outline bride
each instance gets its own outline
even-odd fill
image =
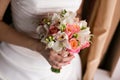
[[[66,57],[61,56],[63,55],[55,54],[55,51],[43,49],[45,48],[45,45],[42,43],[40,43],[35,34],[35,30],[37,26],[37,21],[44,15],[49,12],[54,12],[64,9],[75,12],[79,9],[79,5],[80,6],[82,1],[80,0],[51,0],[49,1],[43,0],[0,0],[0,42],[1,40],[0,47],[0,80],[81,80],[81,64],[80,59],[78,54],[74,55],[70,55]],[[13,23],[12,25],[8,25],[3,22],[2,19],[4,15],[6,9],[9,3],[11,3],[12,17]],[[61,72],[58,74],[55,73],[50,70],[51,66],[58,69],[61,69]]]

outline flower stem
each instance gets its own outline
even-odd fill
[[[58,69],[51,67],[51,71],[56,73],[60,73],[60,69]]]

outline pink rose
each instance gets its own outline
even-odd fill
[[[81,49],[84,49],[90,46],[90,42],[85,42],[87,43],[83,44]]]
[[[80,26],[76,24],[73,25],[74,31],[74,33],[78,33],[80,30]]]
[[[70,38],[71,38],[74,32],[74,28],[73,25],[69,24],[67,24],[66,27],[65,32],[69,37]]]
[[[75,54],[79,53],[81,49],[80,48],[79,46],[77,49],[67,49],[67,51],[71,54]]]
[[[49,29],[50,34],[54,34],[58,32],[59,31],[58,28],[52,25],[51,25]]]
[[[69,37],[70,39],[72,37],[74,33],[78,33],[80,30],[80,26],[76,24],[71,25],[73,24],[67,24],[66,27],[65,33],[66,31],[66,33]]]

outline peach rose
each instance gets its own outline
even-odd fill
[[[74,38],[72,38],[72,40],[71,38],[69,42],[71,46],[71,49],[68,49],[69,52],[73,54],[74,53],[78,53],[80,51],[80,47],[77,45],[79,45],[78,41]]]

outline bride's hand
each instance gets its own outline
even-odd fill
[[[64,57],[60,54],[62,53],[56,53],[55,51],[48,49],[41,51],[41,53],[46,59],[53,68],[59,69],[63,68],[61,67],[64,66],[68,64],[70,64],[71,60],[75,57],[72,55],[68,55],[70,56]]]
[[[56,52],[52,50],[51,49],[48,57],[48,60],[52,67],[57,69],[61,69],[63,65],[64,66],[68,64],[70,64],[71,60],[75,57],[72,55],[70,55],[66,57],[61,56],[61,53],[56,53]]]

